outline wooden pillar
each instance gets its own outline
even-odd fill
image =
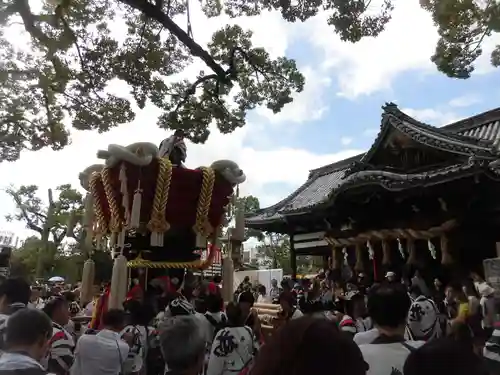
[[[291,256],[290,263],[292,271],[292,280],[295,281],[296,281],[297,277],[297,272],[296,253],[294,243],[294,236],[292,233],[290,236],[290,258]]]

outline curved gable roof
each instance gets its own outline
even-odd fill
[[[361,181],[367,184],[383,184],[385,180],[397,189],[402,188],[410,181],[420,184],[433,182],[448,176],[463,173],[473,173],[476,168],[474,163],[451,165],[441,169],[424,174],[415,175],[412,181],[412,175],[405,175],[404,181],[395,176],[370,173],[366,171],[353,175],[356,168],[349,170],[355,165],[368,161],[384,138],[387,131],[394,127],[403,131],[417,141],[438,149],[489,160],[499,158],[500,140],[500,108],[495,109],[439,128],[420,122],[400,111],[394,103],[388,103],[383,108],[383,114],[380,131],[371,148],[365,153],[311,170],[306,182],[291,194],[276,204],[253,213],[246,219],[246,223],[249,227],[284,219],[288,215],[307,211],[314,207],[328,202],[334,193],[347,188]]]

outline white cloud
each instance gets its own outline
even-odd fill
[[[412,117],[419,121],[425,122],[435,126],[443,126],[459,120],[461,119],[461,116],[451,111],[444,109],[437,109],[429,108],[419,109],[403,108],[402,111]]]
[[[421,8],[418,1],[394,0],[394,9],[391,20],[387,25],[385,31],[375,38],[365,38],[354,44],[342,42],[338,36],[334,34],[333,28],[326,23],[327,14],[323,13],[316,18],[305,23],[303,33],[308,36],[311,44],[322,51],[323,68],[335,73],[340,87],[338,95],[349,98],[353,98],[383,90],[390,90],[393,81],[403,73],[412,71],[423,75],[432,72],[437,72],[436,68],[430,59],[435,50],[438,35],[430,14]],[[489,56],[494,46],[500,42],[500,35],[496,34],[492,37],[485,40],[482,46],[484,51],[483,55],[476,63],[476,74],[491,72],[493,68],[489,61]],[[378,10],[382,0],[373,0],[370,8],[374,11]]]
[[[291,191],[274,192],[269,198],[262,194],[265,183],[285,183],[296,187],[305,181],[309,170],[359,153],[359,150],[343,150],[337,153],[319,155],[304,149],[297,149],[285,147],[259,151],[245,145],[245,141],[251,136],[255,128],[251,123],[229,135],[223,135],[214,130],[206,144],[202,145],[188,144],[187,166],[193,168],[203,165],[208,165],[213,161],[219,159],[232,159],[239,163],[247,175],[247,182],[242,185],[242,194],[252,194],[258,196],[265,206],[276,202],[279,197],[286,195]],[[158,143],[170,133],[156,127],[155,123],[157,110],[148,108],[139,113],[135,121],[100,135],[93,132],[74,132],[72,145],[61,151],[56,152],[47,149],[32,153],[24,153],[18,162],[0,164],[0,171],[3,186],[11,183],[16,185],[27,184],[39,184],[42,195],[49,188],[65,183],[78,184],[78,173],[91,164],[100,162],[96,157],[97,150],[106,148],[109,143],[128,144],[140,141],[148,141]],[[21,231],[22,227],[19,223],[5,223],[3,217],[14,210],[14,206],[3,191],[0,195],[0,225],[1,229]]]
[[[481,101],[481,99],[478,95],[468,94],[470,95],[466,95],[455,98],[449,101],[448,105],[451,107],[461,108],[464,107],[468,107]]]
[[[385,31],[376,38],[364,38],[360,42],[353,44],[341,42],[338,36],[333,35],[334,31],[332,27],[327,25],[326,21],[310,23],[310,42],[323,51],[325,66],[338,72],[338,79],[342,95],[351,98],[364,94],[368,94],[391,87],[391,83],[401,72],[413,70],[423,70],[432,68],[432,64],[429,59],[433,52],[437,38],[437,34],[430,17],[425,11],[420,8],[418,1],[396,0],[392,18]],[[381,1],[373,1],[373,9],[377,9]]]
[[[351,144],[353,140],[353,138],[349,137],[341,137],[340,141],[343,146],[346,146]]]
[[[321,119],[328,109],[328,104],[323,94],[330,86],[331,82],[331,78],[309,66],[301,69],[301,71],[304,75],[306,80],[306,84],[303,92],[293,94],[294,101],[286,105],[280,113],[274,114],[269,110],[265,108],[258,108],[257,113],[264,117],[272,123],[300,123],[309,121],[313,121]]]

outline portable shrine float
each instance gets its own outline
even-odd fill
[[[145,142],[131,144],[125,147],[113,144],[96,155],[106,163],[89,166],[80,175],[81,186],[87,191],[86,210],[84,226],[86,236],[85,245],[87,249],[110,249],[114,262],[113,272],[108,302],[108,307],[121,307],[133,278],[138,279],[145,288],[152,279],[166,275],[182,280],[186,269],[203,270],[210,266],[218,249],[218,242],[231,200],[239,185],[245,181],[246,176],[235,162],[228,160],[217,160],[207,167],[193,169],[185,168],[186,148],[182,135],[178,133],[166,139],[158,147],[154,144]],[[93,264],[90,259],[85,263],[82,281],[82,301],[90,300],[88,294],[93,283]],[[201,257],[203,251],[209,252],[203,261]]]

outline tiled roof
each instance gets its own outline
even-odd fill
[[[491,122],[468,129],[457,133],[462,135],[487,140],[494,142],[498,142],[500,139],[500,121],[496,120]]]
[[[362,160],[369,152],[346,159],[311,170],[307,181],[290,195],[273,206],[259,210],[250,217],[245,218],[247,225],[269,222],[283,219],[285,215],[300,212],[311,208],[329,200],[333,193],[352,184],[354,180],[364,178],[364,183],[390,184],[401,185],[405,184],[414,177],[416,182],[454,174],[474,169],[474,163],[450,166],[434,171],[421,180],[411,175],[406,175],[404,181],[382,174],[376,176],[368,173],[346,176],[346,172],[349,166]],[[433,138],[434,134],[439,146],[444,142],[449,142],[453,145],[451,149],[461,144],[467,150],[479,150],[483,153],[485,149],[493,149],[498,150],[500,143],[500,108],[439,128],[436,128],[419,122],[404,114],[404,121],[412,121],[411,125],[419,127],[420,134]]]

